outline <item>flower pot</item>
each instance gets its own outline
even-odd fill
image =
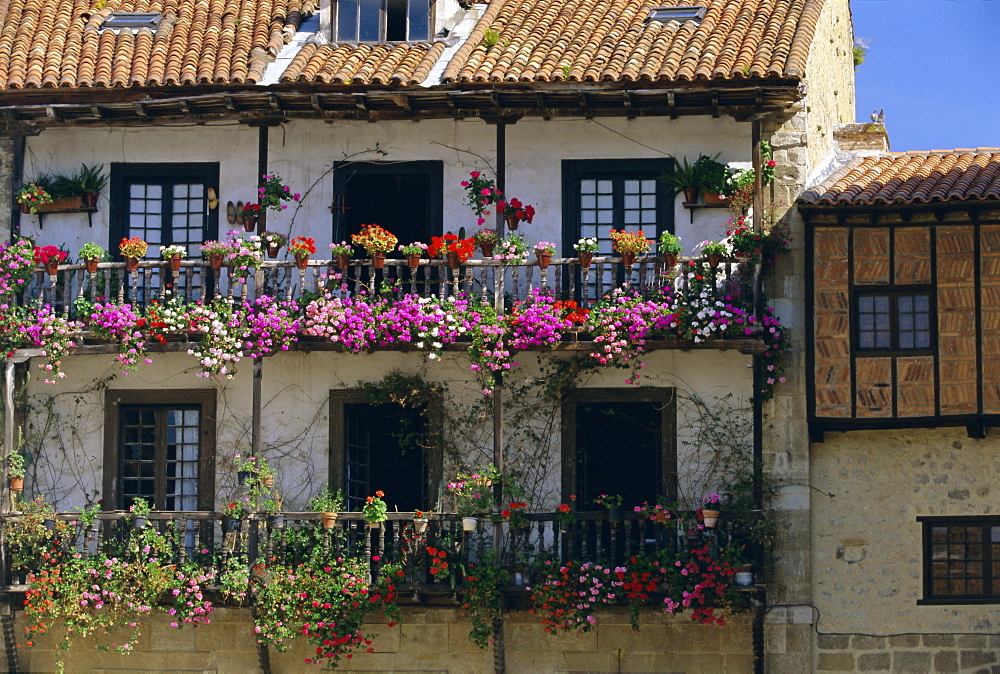
[[[458,269],[461,263],[457,252],[449,251],[447,254],[447,264],[450,269]]]
[[[706,257],[711,268],[716,269],[720,264],[721,260],[721,256],[716,254],[711,254]]]
[[[540,269],[545,269],[549,266],[552,256],[550,253],[536,252],[536,256],[538,260]]]
[[[331,529],[335,528],[337,520],[338,514],[337,512],[322,512],[321,515],[321,521],[323,529]]]
[[[281,245],[274,243],[268,242],[266,248],[268,257],[272,259],[276,258],[280,250]]]
[[[96,208],[99,196],[99,193],[95,192],[88,192],[84,194],[83,203],[86,208]]]
[[[243,227],[246,232],[255,232],[257,225],[257,215],[248,215],[244,214],[242,218]]]
[[[222,530],[224,533],[240,531],[242,526],[242,519],[229,516],[222,516]]]
[[[31,207],[30,205],[26,203],[21,203],[20,206],[21,213],[26,214],[30,214],[31,212]]]
[[[180,272],[181,260],[182,259],[180,255],[172,255],[169,259],[170,268],[172,272]]]
[[[58,262],[48,262],[44,264],[45,270],[47,274],[53,276],[58,273]]]
[[[275,481],[274,477],[269,476],[261,479],[261,483],[265,488],[269,488],[273,487]]]
[[[704,509],[702,511],[703,523],[706,528],[715,528],[717,524],[720,511]]]
[[[222,265],[223,257],[220,255],[210,255],[209,258],[211,269],[215,270],[219,270]]]
[[[741,586],[748,586],[754,584],[754,577],[752,571],[739,571],[734,574],[734,584]]]
[[[56,526],[56,520],[51,518],[43,519],[43,525],[47,531],[54,531]]]
[[[93,274],[97,272],[99,262],[99,258],[86,258],[84,261],[85,267],[87,272]]]
[[[381,525],[381,521],[366,521],[366,523],[369,529],[379,529]]]
[[[578,253],[579,257],[579,263],[581,267],[585,268],[589,267],[592,263],[593,259],[593,253],[588,251],[581,251]]]
[[[414,531],[419,534],[425,533],[428,527],[429,521],[427,518],[415,518],[413,521]]]
[[[9,484],[10,490],[15,492],[19,492],[23,490],[24,481],[24,477],[9,477]]]
[[[622,520],[622,511],[620,506],[612,506],[608,508],[608,522],[618,522]]]
[[[495,244],[491,242],[482,242],[478,245],[484,258],[488,258],[493,256]]]
[[[306,269],[310,258],[309,255],[297,254],[295,256],[295,264],[298,269]]]
[[[250,478],[252,474],[252,472],[248,470],[237,470],[237,476],[239,485],[246,485]]]
[[[506,225],[510,231],[516,231],[518,228],[520,222],[517,217],[516,213],[509,213],[505,215]]]
[[[135,270],[138,268],[139,259],[135,257],[125,257],[125,268],[130,271]]]
[[[406,254],[407,262],[409,267],[414,269],[418,267],[421,259],[421,255],[415,254]]]
[[[673,269],[677,264],[678,259],[676,255],[672,254],[665,254],[663,257],[665,266],[669,269]]]
[[[691,205],[697,203],[699,190],[700,189],[688,187],[682,189],[684,196],[684,205]]]
[[[636,253],[632,252],[621,252],[622,263],[629,268],[635,264]]]
[[[704,200],[706,205],[723,205],[726,203],[724,198],[719,193],[706,191],[704,194]]]
[[[478,524],[478,518],[474,517],[462,517],[462,527],[464,532],[475,532],[477,528]]]
[[[275,529],[283,529],[285,525],[285,518],[284,514],[272,514],[267,516],[267,523],[270,528]]]
[[[135,529],[142,529],[146,527],[147,522],[147,518],[143,516],[134,516],[132,519],[132,527]]]
[[[378,269],[383,269],[385,262],[385,253],[374,253],[370,255],[373,268]]]
[[[338,267],[342,270],[348,270],[350,263],[350,255],[346,254],[338,254],[337,259]]]

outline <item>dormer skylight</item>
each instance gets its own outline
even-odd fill
[[[661,22],[676,21],[680,22],[689,21],[693,21],[700,22],[704,17],[707,11],[706,7],[698,5],[692,6],[682,6],[662,7],[652,8],[646,20],[647,22],[656,21]]]
[[[163,15],[159,13],[127,12],[116,12],[109,15],[101,25],[102,28],[130,29],[136,30],[145,27],[155,31]]]

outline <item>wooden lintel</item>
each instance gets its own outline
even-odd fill
[[[412,108],[409,101],[409,97],[405,94],[397,94],[390,97],[390,98],[396,106],[408,112],[412,112]]]

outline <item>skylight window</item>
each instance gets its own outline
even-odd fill
[[[102,24],[102,28],[135,29],[146,27],[155,30],[163,15],[159,13],[121,12],[116,12],[109,15]]]
[[[681,22],[688,21],[693,21],[700,22],[704,17],[707,10],[705,6],[686,6],[658,7],[651,10],[646,20],[647,22],[656,21],[662,22],[675,21]]]

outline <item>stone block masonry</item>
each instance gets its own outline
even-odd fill
[[[817,641],[818,650],[816,672],[880,672],[917,673],[926,672],[987,673],[1000,671],[1000,635],[911,634],[883,637],[873,637],[865,635],[839,635],[819,634]]]

